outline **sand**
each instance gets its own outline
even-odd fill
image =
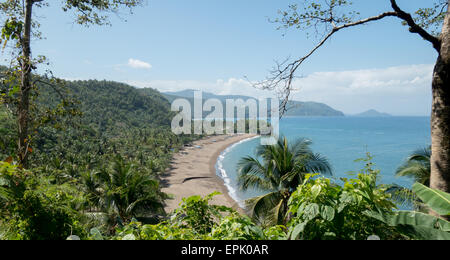
[[[256,135],[245,134],[240,135],[225,135],[208,137],[193,143],[192,146],[186,147],[174,156],[171,167],[162,177],[162,191],[173,196],[173,199],[166,200],[166,205],[165,210],[169,213],[178,207],[183,198],[198,195],[204,196],[213,192],[217,191],[223,194],[215,196],[211,203],[213,204],[226,206],[242,212],[242,210],[237,203],[228,195],[228,190],[223,181],[216,173],[215,165],[220,154],[229,146],[242,140],[253,137]]]

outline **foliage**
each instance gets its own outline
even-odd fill
[[[85,25],[92,25],[90,24],[100,25],[109,24],[107,15],[101,14],[107,12],[116,13],[122,5],[128,8],[131,8],[142,4],[142,0],[98,0],[94,1],[88,0],[67,0],[62,7],[63,11],[75,10],[77,16],[75,20],[78,24]]]
[[[395,227],[404,234],[414,239],[437,240],[450,240],[450,222],[434,216],[418,212],[410,211],[400,211],[392,213],[383,213],[371,211],[364,213],[367,215],[382,221],[390,226]],[[450,194],[437,190],[431,189],[417,182],[413,187],[413,191],[425,204],[438,213],[444,216],[450,216]]]
[[[280,25],[279,29],[284,28],[293,28],[305,31],[312,29],[316,32],[320,34],[330,29],[331,23],[335,26],[353,22],[355,18],[359,13],[355,11],[347,11],[346,8],[352,5],[351,1],[342,0],[318,1],[307,0],[302,2],[301,4],[293,4],[289,5],[287,10],[283,11],[279,10],[278,13],[280,17],[275,19],[273,22],[281,24]],[[336,12],[332,15],[331,11]]]
[[[6,162],[0,162],[0,235],[0,239],[51,240],[59,240],[64,239],[73,233],[85,237],[84,227],[80,223],[81,216],[77,210],[80,209],[81,203],[83,199],[77,190],[69,185],[53,185],[49,179],[36,176],[34,173],[20,169]]]
[[[163,214],[163,200],[167,197],[164,193],[160,192],[159,183],[155,177],[143,170],[139,169],[137,164],[125,162],[121,157],[117,157],[109,169],[96,173],[95,176],[85,175],[84,180],[84,187],[89,189],[85,191],[90,197],[90,202],[93,206],[101,209],[111,215],[120,218],[120,222],[127,223],[134,217],[138,217],[150,212],[154,214]],[[88,182],[93,180],[93,184]]]
[[[209,205],[209,201],[215,196],[220,194],[216,192],[211,194],[210,194],[203,198],[199,196],[194,196],[187,198],[183,198],[182,202],[179,208],[176,210],[171,218],[171,222],[175,223],[179,226],[190,229],[195,233],[202,234],[210,233],[216,222],[216,220],[221,218],[221,214],[227,212],[231,212],[232,210],[226,207],[221,206]]]
[[[450,194],[446,193],[442,191],[429,188],[419,183],[413,184],[413,192],[427,205],[435,212],[442,216],[450,216]]]
[[[210,199],[219,193],[213,193],[203,198],[199,196],[195,196],[184,199],[179,208],[175,211],[173,216],[168,220],[155,225],[144,225],[135,221],[117,230],[116,235],[113,239],[124,240],[130,239],[143,240],[269,240],[267,239],[279,240],[286,239],[285,229],[281,226],[276,226],[264,229],[253,223],[250,218],[243,216],[228,208],[209,204]]]
[[[414,18],[417,24],[422,27],[426,29],[430,29],[432,34],[436,36],[440,34],[440,30],[442,27],[443,22],[445,17],[446,11],[448,4],[448,0],[438,0],[431,4],[431,6],[418,9],[415,13],[415,17]]]
[[[63,117],[50,119],[48,126],[39,128],[35,136],[29,161],[32,172],[40,177],[51,180],[52,184],[70,187],[82,192],[84,213],[82,219],[87,227],[97,227],[106,234],[111,234],[118,225],[127,223],[133,217],[153,222],[163,214],[162,204],[167,195],[160,192],[159,176],[169,165],[173,153],[189,142],[200,137],[172,134],[169,127],[170,117],[169,104],[157,91],[153,90],[143,94],[131,86],[114,82],[78,81],[79,82],[63,82],[71,98],[79,100],[79,109],[83,114],[79,117]],[[0,150],[0,159],[14,158],[17,131],[14,122],[16,118],[5,105],[0,105],[0,113],[6,120],[0,122],[1,141]],[[38,105],[42,104],[52,107],[57,105],[59,98],[50,86],[43,85],[40,89],[40,94],[36,101]],[[50,127],[51,123],[60,127]]]
[[[269,146],[260,146],[257,148],[256,155],[262,158],[263,162],[251,157],[246,157],[241,160],[238,165],[239,169],[238,183],[241,189],[256,188],[263,191],[267,191],[267,194],[251,199],[248,202],[253,219],[261,224],[270,226],[276,224],[282,224],[285,219],[285,214],[287,211],[287,202],[291,194],[303,180],[304,176],[308,173],[314,173],[331,174],[331,167],[326,158],[320,155],[315,153],[310,149],[311,141],[304,139],[299,139],[291,145],[289,145],[286,138],[281,137],[275,145]]]
[[[431,152],[431,147],[428,148],[416,150],[408,157],[406,162],[399,167],[396,172],[396,176],[404,176],[412,178],[416,182],[420,183],[426,186],[429,186],[430,180],[430,176],[431,168],[430,164]]]
[[[364,240],[372,235],[376,235],[383,239],[389,239],[398,238],[394,229],[389,227],[382,222],[371,217],[361,214],[366,211],[386,212],[390,212],[396,207],[390,200],[390,195],[386,193],[384,188],[381,188],[376,184],[378,171],[372,169],[372,164],[369,157],[365,167],[354,179],[341,178],[344,185],[340,186],[332,183],[329,179],[323,178],[313,178],[317,175],[308,175],[304,181],[292,195],[289,201],[289,208],[290,220],[288,225],[289,229],[289,237],[292,239],[319,240],[323,239]]]
[[[14,156],[17,146],[15,141],[17,137],[16,125],[13,119],[4,106],[0,105],[0,160],[4,160],[8,157],[12,155]]]
[[[431,147],[423,149],[419,149],[413,152],[407,159],[396,171],[396,176],[401,177],[407,177],[413,179],[415,182],[420,183],[426,186],[430,186],[431,166],[430,162],[431,154]],[[415,195],[411,189],[407,188],[394,184],[389,186],[388,192],[392,194],[392,198],[398,203],[401,204],[412,205],[415,209],[420,211],[424,210],[423,205],[419,198]]]
[[[48,1],[36,0],[5,0],[0,3],[0,22],[1,26],[0,43],[4,52],[7,46],[10,50],[10,64],[8,69],[0,74],[0,102],[16,107],[12,113],[17,117],[18,129],[18,142],[16,154],[19,164],[28,168],[28,158],[33,149],[29,146],[34,142],[34,136],[39,129],[54,117],[60,115],[75,115],[79,112],[73,108],[73,103],[60,92],[60,81],[54,77],[51,71],[47,71],[43,77],[33,76],[33,71],[37,69],[37,65],[49,64],[45,56],[32,56],[32,42],[36,39],[42,39],[39,20],[34,14],[33,10],[50,7]],[[66,12],[72,10],[77,17],[77,23],[83,25],[102,25],[108,23],[108,16],[103,14],[110,12],[117,13],[123,7],[130,9],[142,3],[142,0],[101,0],[97,1],[79,0],[66,0],[61,3],[62,10]],[[40,114],[35,102],[40,93],[40,87],[39,83],[52,87],[54,92],[59,95],[60,101],[55,109],[44,109],[44,113]]]

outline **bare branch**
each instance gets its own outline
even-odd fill
[[[323,8],[321,4],[313,1],[304,8],[304,13],[299,13],[297,4],[289,6],[290,12],[278,12],[282,15],[282,19],[276,19],[275,22],[280,22],[284,28],[295,27],[302,30],[316,29],[316,34],[318,34],[317,28],[320,27],[324,29],[324,36],[312,50],[304,56],[291,62],[287,60],[281,63],[276,62],[275,67],[270,71],[270,75],[265,80],[252,84],[254,87],[265,90],[275,90],[281,98],[280,110],[282,115],[286,112],[290,94],[294,90],[292,86],[297,71],[304,61],[310,57],[331,38],[334,34],[343,29],[361,25],[374,21],[378,21],[387,17],[396,17],[402,20],[404,24],[409,26],[409,32],[418,34],[425,40],[430,42],[438,53],[440,52],[441,44],[440,38],[434,36],[418,25],[410,14],[405,12],[397,5],[396,0],[390,0],[393,11],[383,13],[379,15],[355,21],[350,16],[360,13],[351,12],[339,15],[338,8],[351,4],[352,3],[346,1],[338,2],[331,2],[325,1],[327,7]]]
[[[287,60],[281,63],[276,63],[276,67],[270,72],[271,76],[268,77],[263,81],[253,84],[254,87],[266,90],[276,90],[282,98],[280,109],[281,117],[287,110],[287,106],[291,92],[293,91],[292,85],[296,72],[302,63],[312,55],[332,37],[337,32],[343,29],[360,25],[374,21],[380,20],[387,17],[393,17],[397,16],[397,12],[385,12],[385,13],[365,19],[354,22],[348,23],[338,26],[334,26],[328,34],[306,55],[288,64]]]

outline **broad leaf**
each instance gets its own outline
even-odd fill
[[[450,215],[450,194],[437,190],[429,188],[419,183],[415,183],[413,186],[413,192],[426,204],[430,207],[437,213],[444,216]]]
[[[319,205],[315,203],[312,203],[307,205],[304,210],[304,215],[305,219],[310,220],[311,220],[318,216],[320,212],[319,207]]]
[[[416,239],[425,240],[450,240],[450,233],[438,229],[421,226],[417,226],[405,225],[406,226],[401,226],[400,229],[402,229],[404,233],[408,234]]]
[[[305,222],[301,223],[295,226],[295,227],[292,232],[291,237],[291,239],[295,240],[296,239],[297,239],[302,232],[303,232],[305,227],[306,227],[307,223],[308,222]]]
[[[322,206],[321,213],[321,215],[324,220],[331,221],[333,220],[335,216],[335,212],[334,208],[333,208],[329,206]]]

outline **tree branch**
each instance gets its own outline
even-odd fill
[[[441,47],[441,43],[440,39],[430,34],[424,29],[418,25],[416,24],[414,20],[410,14],[405,12],[400,8],[396,2],[396,0],[389,0],[391,1],[391,5],[395,12],[397,17],[403,20],[407,23],[410,28],[409,31],[412,33],[416,33],[420,35],[423,39],[428,41],[432,43],[434,48],[434,50],[435,48],[439,54],[440,52]]]
[[[264,80],[256,83],[251,83],[254,87],[265,90],[276,90],[280,96],[281,102],[280,106],[281,116],[287,111],[287,106],[291,92],[293,91],[292,85],[296,72],[303,62],[311,56],[321,47],[337,32],[343,29],[356,26],[383,19],[387,17],[396,17],[402,20],[410,27],[409,31],[420,35],[425,40],[432,43],[434,49],[440,53],[441,46],[441,42],[440,38],[436,37],[429,33],[423,28],[415,22],[411,14],[404,12],[398,5],[395,0],[390,0],[393,11],[382,13],[382,14],[357,21],[352,21],[345,16],[335,21],[333,10],[336,6],[330,6],[330,10],[323,11],[319,9],[320,5],[312,6],[315,8],[313,12],[308,12],[305,14],[297,14],[295,5],[293,8],[294,14],[289,16],[285,11],[283,22],[288,27],[298,25],[310,25],[325,24],[326,31],[323,39],[308,53],[304,56],[290,63],[286,60],[281,63],[276,63],[276,66],[270,72],[270,76]],[[326,16],[315,15],[327,12]],[[340,20],[340,23],[335,22]]]
[[[295,73],[301,64],[318,50],[322,46],[337,32],[343,29],[360,25],[374,21],[380,20],[387,17],[393,17],[397,16],[397,12],[386,12],[376,16],[350,23],[348,23],[338,26],[333,26],[332,30],[306,55],[301,58],[294,61],[286,65],[287,60],[281,64],[277,62],[277,67],[272,70],[271,73],[272,76],[265,79],[264,81],[252,84],[254,87],[266,90],[278,90],[282,98],[280,106],[280,110],[281,116],[287,111],[287,106],[289,99],[290,94],[292,90],[292,83],[295,77]],[[280,85],[282,86],[280,91]]]

